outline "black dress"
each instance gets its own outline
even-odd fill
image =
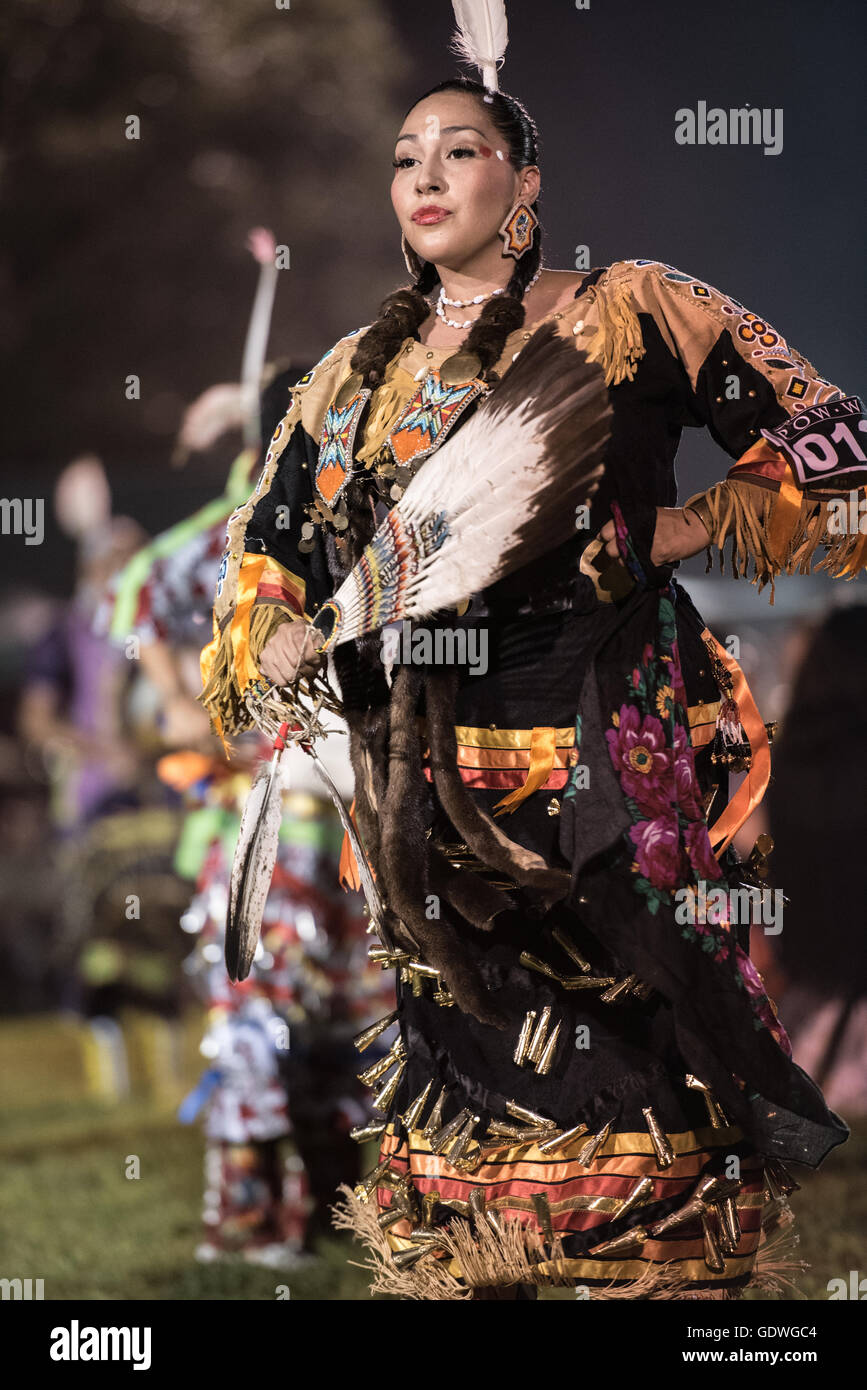
[[[497,1029],[456,1006],[445,979],[416,954],[397,954],[399,1014],[389,1067],[371,1068],[381,1158],[368,1183],[346,1196],[340,1221],[367,1241],[378,1288],[417,1298],[461,1298],[471,1286],[525,1282],[582,1284],[596,1296],[670,1297],[689,1289],[738,1289],[761,1273],[769,1227],[788,1219],[786,1160],[815,1166],[848,1132],[790,1056],[787,1040],[747,954],[749,922],[706,911],[707,890],[725,893],[747,880],[728,841],[763,789],[768,740],[737,668],[714,640],[670,567],[654,567],[649,558],[657,507],[676,505],[675,455],[683,426],[705,426],[737,462],[727,480],[698,501],[718,544],[734,529],[736,561],[752,560],[762,583],[802,562],[824,535],[814,523],[830,496],[867,483],[838,444],[839,470],[818,475],[780,427],[808,416],[800,431],[825,437],[861,407],[824,380],[766,324],[712,287],[656,262],[622,262],[586,276],[571,308],[550,318],[605,369],[614,414],[604,479],[573,540],[472,599],[449,623],[466,663],[455,668],[453,759],[462,785],[516,847],[563,871],[563,893],[543,893],[481,857],[448,819],[429,745],[424,682],[417,710],[425,837],[446,863],[508,892],[511,905],[482,930],[463,920],[460,946],[508,1024]],[[419,379],[452,352],[408,339],[392,362],[384,384],[348,423],[331,408],[356,342],[351,334],[296,389],[256,494],[234,520],[217,596],[214,641],[205,653],[206,701],[228,731],[243,724],[242,691],[256,681],[255,654],[286,613],[311,613],[333,591],[342,508],[359,514],[407,476],[394,462],[439,442],[461,420],[430,409],[419,431]],[[372,648],[361,643],[341,665],[350,724],[387,699]],[[597,531],[613,514],[621,555],[617,586],[594,565]],[[725,757],[730,749],[754,763],[746,789],[728,803]],[[832,574],[865,563],[857,539],[844,538],[828,552]],[[507,339],[501,374],[537,324]],[[426,912],[435,920],[441,904],[433,893]]]

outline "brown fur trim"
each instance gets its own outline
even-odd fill
[[[466,868],[454,868],[438,850],[429,849],[429,868],[430,884],[432,891],[445,898],[464,919],[480,930],[489,931],[493,929],[496,916],[513,908],[515,904],[508,894]]]
[[[440,971],[459,1007],[483,1023],[505,1030],[510,1020],[492,1001],[477,970],[464,950],[455,929],[443,916],[431,921],[425,914],[425,901],[429,893],[428,856],[420,794],[424,784],[416,717],[421,680],[418,669],[402,665],[397,671],[392,688],[388,783],[381,815],[380,868],[386,900],[417,941],[427,963]]]
[[[457,767],[457,747],[454,723],[454,699],[457,677],[456,672],[430,673],[428,677],[426,715],[430,749],[430,763],[437,792],[447,816],[465,843],[483,863],[524,886],[540,890],[546,906],[561,900],[568,891],[571,879],[568,871],[551,868],[541,856],[509,839],[487,814],[473,802],[460,777]]]

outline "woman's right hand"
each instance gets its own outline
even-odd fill
[[[325,659],[315,650],[322,637],[305,619],[296,619],[281,624],[264,645],[259,657],[258,666],[262,674],[269,680],[280,686],[293,684],[302,675],[312,679]]]

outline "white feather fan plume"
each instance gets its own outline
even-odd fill
[[[508,41],[507,17],[504,0],[453,0],[453,8],[458,29],[452,40],[452,50],[460,60],[478,69],[484,86],[489,92],[499,91],[498,67],[504,56]]]
[[[385,518],[351,573],[313,621],[324,636],[322,651],[403,618],[423,617],[458,603],[568,540],[575,532],[575,510],[595,493],[602,471],[602,453],[609,436],[610,406],[601,368],[587,362],[585,354],[548,324],[534,334],[503,378],[462,426],[423,463],[401,499]]]

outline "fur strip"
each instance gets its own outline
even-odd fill
[[[429,893],[428,846],[423,823],[421,793],[424,786],[421,764],[421,751],[416,719],[422,674],[414,667],[400,666],[392,688],[388,783],[381,818],[380,867],[386,900],[421,948],[425,961],[440,972],[459,1007],[484,1023],[504,1030],[510,1022],[492,1000],[476,968],[462,946],[457,931],[443,916],[431,921],[424,910]]]
[[[470,869],[454,867],[438,850],[430,849],[429,854],[430,887],[432,891],[445,898],[459,915],[478,929],[488,931],[493,928],[496,916],[505,911],[512,910],[515,905],[513,899],[501,889],[491,884]]]
[[[454,722],[454,709],[457,674],[451,670],[429,674],[427,684],[427,728],[430,745],[430,764],[437,792],[449,820],[465,843],[484,864],[523,886],[539,890],[547,907],[564,898],[571,884],[569,871],[551,868],[541,856],[508,838],[489,816],[475,804],[461,779],[457,767],[457,747]]]

